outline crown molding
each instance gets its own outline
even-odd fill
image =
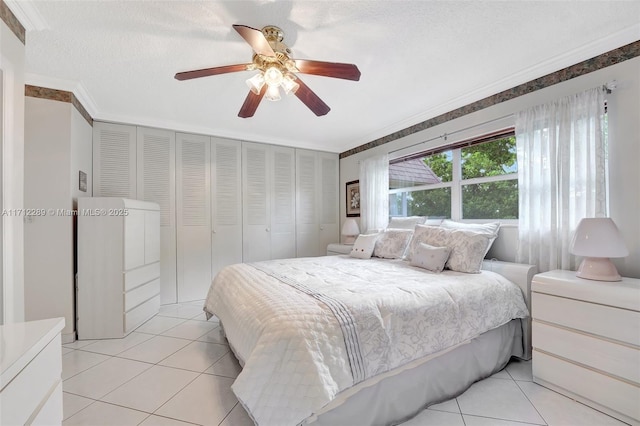
[[[67,91],[72,93],[89,115],[93,118],[99,115],[99,109],[91,96],[82,83],[78,82],[28,73],[25,76],[25,84],[40,87]]]
[[[50,27],[44,17],[40,13],[32,0],[3,0],[9,7],[27,31],[39,31],[49,29]]]

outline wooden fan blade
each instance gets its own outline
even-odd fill
[[[190,71],[182,72],[175,74],[175,78],[180,81],[197,78],[221,74],[242,71],[246,71],[249,64],[235,64],[237,65],[232,65],[217,67],[203,69]]]
[[[330,107],[319,98],[306,84],[302,82],[300,78],[297,78],[295,82],[299,84],[299,87],[295,93],[296,96],[310,109],[318,116],[322,116],[327,114],[330,110]]]
[[[239,117],[244,118],[248,118],[253,116],[257,108],[265,94],[267,89],[266,83],[262,88],[259,94],[257,95],[250,90],[238,114]]]
[[[261,31],[254,28],[242,25],[233,25],[233,27],[247,42],[251,46],[255,53],[259,54],[264,56],[275,57],[276,55]]]
[[[359,81],[361,74],[356,65],[352,64],[325,62],[310,60],[295,60],[296,66],[301,73],[351,80],[355,81]]]

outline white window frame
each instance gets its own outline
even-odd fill
[[[461,151],[466,147],[452,147],[452,181],[446,182],[400,188],[390,189],[389,194],[405,193],[451,187],[451,220],[463,222],[478,223],[499,222],[505,225],[518,225],[518,219],[468,219],[462,218],[462,187],[466,185],[504,181],[511,180],[518,180],[518,172],[495,176],[481,177],[466,179],[461,179],[462,165]],[[403,212],[406,216],[406,207]],[[423,157],[427,157],[432,154],[428,154]],[[449,151],[445,149],[441,152]],[[485,142],[490,143],[491,141]]]

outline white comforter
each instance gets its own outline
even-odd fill
[[[419,358],[466,341],[515,318],[525,318],[528,314],[520,289],[500,275],[485,271],[480,274],[466,274],[449,271],[438,274],[410,266],[405,262],[377,259],[363,260],[342,256],[329,256],[232,265],[222,270],[213,281],[205,305],[205,311],[220,318],[233,349],[244,363],[244,367],[231,388],[258,425],[295,425],[319,410],[340,392],[361,381]]]

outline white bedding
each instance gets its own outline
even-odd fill
[[[438,274],[414,267],[401,260],[355,259],[345,256],[290,259],[233,265],[222,270],[214,279],[205,304],[206,311],[219,317],[229,340],[245,366],[231,388],[256,422],[261,425],[297,425],[335,398],[337,394],[361,381],[438,351],[464,342],[513,319],[527,317],[528,313],[520,289],[500,275],[485,271],[480,274],[467,274],[448,271]]]

